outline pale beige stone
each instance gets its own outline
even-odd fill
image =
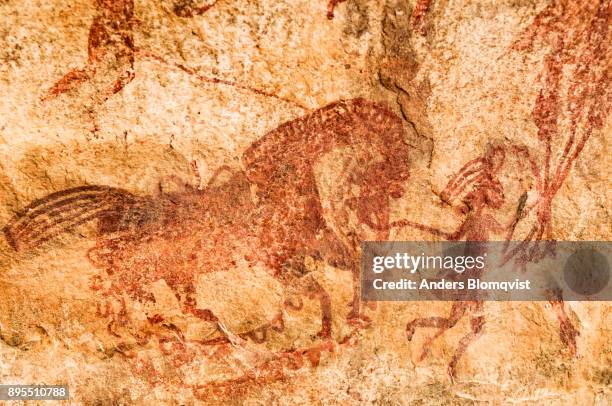
[[[129,25],[108,14],[102,22],[121,27],[111,33],[106,53],[94,64],[88,52],[90,28],[112,0],[64,2],[4,0],[0,4],[0,225],[5,226],[28,204],[51,193],[83,185],[104,185],[123,189],[140,197],[203,188],[223,164],[233,171],[243,170],[242,155],[254,142],[277,127],[338,100],[360,97],[387,105],[403,122],[410,161],[404,196],[391,202],[391,220],[408,218],[452,233],[466,218],[440,199],[449,179],[467,163],[496,146],[508,151],[498,178],[504,192],[504,204],[491,212],[501,224],[510,221],[524,192],[529,204],[537,202],[536,181],[524,158],[508,149],[515,145],[525,146],[542,169],[546,152],[533,114],[539,93],[546,81],[545,60],[558,54],[543,40],[527,48],[512,48],[549,6],[549,1],[417,1],[426,10],[417,25],[414,0],[349,0],[336,5],[333,19],[328,19],[326,0],[207,1],[198,6],[215,3],[207,12],[180,18],[173,7],[191,2],[136,0]],[[183,311],[169,281],[161,280],[143,288],[156,299],[145,304],[125,296],[127,324],[109,326],[105,299],[112,314],[121,313],[121,302],[103,297],[90,287],[99,271],[86,254],[96,245],[96,223],[91,221],[32,250],[15,251],[6,239],[0,238],[0,383],[68,383],[75,404],[323,404],[327,405],[464,404],[612,404],[612,308],[608,302],[577,302],[564,304],[570,322],[579,332],[574,355],[561,338],[557,314],[549,303],[484,303],[485,330],[460,358],[452,381],[447,370],[460,339],[471,330],[467,316],[433,342],[425,359],[419,357],[434,329],[418,328],[411,342],[406,339],[405,325],[416,317],[447,316],[451,303],[379,303],[364,310],[372,325],[357,330],[346,320],[353,294],[351,274],[307,255],[302,268],[329,293],[332,312],[330,341],[316,337],[322,327],[320,301],[291,291],[264,268],[238,258],[232,272],[199,274],[196,283],[197,306],[214,311],[231,344],[201,346],[190,341],[220,338],[217,327]],[[602,113],[602,125],[597,125],[551,202],[552,238],[560,240],[611,240],[611,116]],[[356,191],[350,180],[363,148],[338,148],[322,158],[314,170],[325,222],[347,242],[359,219],[352,210],[344,219],[336,213]],[[571,102],[564,94],[577,79],[571,72],[578,63],[590,63],[604,88],[601,100],[589,93],[586,103],[610,104],[611,33],[604,31],[599,60],[590,61],[584,42],[570,43],[564,53],[558,135],[551,141],[553,169],[559,163],[570,134]],[[568,24],[587,31],[598,1],[562,3],[577,14]],[[50,98],[50,92],[69,71],[86,70],[89,78]],[[404,228],[391,230],[390,239],[433,239],[427,232]],[[283,314],[284,328],[269,328],[264,340],[244,336],[266,324],[274,325],[277,314]],[[537,222],[533,212],[517,224],[514,239],[523,239]],[[123,36],[131,23],[134,62],[127,65]],[[290,369],[280,354],[301,354],[303,364]],[[125,71],[134,75],[116,94],[108,91]],[[601,0],[603,21],[609,26],[612,12],[609,0]],[[232,381],[231,390],[207,392],[205,387]],[[317,362],[309,358],[315,346],[326,346]],[[303,303],[300,311],[283,305],[286,300]],[[213,185],[224,184],[230,175],[221,173]],[[175,339],[161,342],[158,337],[174,335]],[[490,239],[503,239],[506,235],[491,233]],[[156,338],[139,343],[143,334]],[[583,119],[578,134],[589,126]],[[157,314],[164,322],[150,322]]]

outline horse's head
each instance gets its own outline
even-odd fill
[[[365,157],[354,170],[351,179],[352,185],[356,186],[356,190],[350,198],[346,199],[347,206],[355,213],[363,235],[356,236],[360,240],[374,239],[384,240],[388,238],[390,227],[390,208],[391,198],[397,199],[403,196],[405,183],[409,176],[409,164],[408,153],[409,147],[406,141],[406,133],[401,119],[385,106],[360,100],[355,103],[359,106],[356,113],[361,119],[360,131],[355,131],[353,137],[360,140]]]
[[[500,146],[491,146],[484,155],[465,164],[450,180],[441,194],[441,199],[462,212],[465,212],[471,209],[476,210],[486,207],[497,209],[501,207],[505,200],[504,189],[498,178],[499,172],[505,161],[505,157],[506,153],[504,148]]]
[[[285,210],[299,215],[298,207],[304,207],[303,216],[309,219],[316,215],[323,215],[324,206],[332,206],[334,228],[342,235],[352,234],[357,240],[386,239],[389,233],[390,198],[400,198],[403,193],[403,184],[408,177],[408,146],[402,120],[384,105],[362,99],[355,99],[333,103],[299,119],[283,124],[254,143],[243,155],[246,176],[250,183],[257,186],[260,201],[275,207],[275,210]],[[320,198],[326,194],[317,181],[317,168],[326,167],[325,173],[335,174],[332,184],[341,185],[339,190],[335,190],[322,206]],[[352,224],[347,208],[355,214],[357,224]],[[343,169],[338,170],[338,162],[346,162]],[[334,202],[341,203],[342,207],[335,206]],[[354,230],[356,225],[363,231]],[[326,184],[332,178],[327,176]]]
[[[384,240],[388,238],[390,227],[390,208],[391,198],[397,199],[402,197],[404,192],[404,183],[409,175],[407,162],[398,163],[386,160],[374,163],[358,171],[360,175],[355,182],[359,189],[358,195],[347,200],[348,205],[355,213],[359,222],[374,231],[376,239]],[[359,239],[371,239],[364,236]]]

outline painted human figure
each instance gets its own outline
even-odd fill
[[[501,183],[496,176],[504,163],[506,152],[503,147],[491,147],[482,157],[469,162],[449,181],[440,198],[460,213],[466,216],[456,231],[448,233],[435,228],[405,220],[394,222],[394,226],[410,226],[433,234],[451,241],[463,240],[471,242],[470,249],[482,250],[479,243],[489,241],[504,233],[511,224],[506,225],[500,224],[493,212],[500,208],[505,199]],[[485,323],[482,300],[454,301],[448,317],[428,317],[416,318],[406,325],[406,337],[411,340],[417,327],[437,328],[437,332],[425,342],[420,359],[425,358],[433,341],[455,325],[463,316],[470,315],[470,332],[461,339],[448,367],[449,376],[454,377],[457,363],[470,344],[482,334]]]
[[[534,230],[546,229],[550,223],[542,214],[542,207],[546,207],[549,196],[545,193],[540,169],[526,147],[517,145],[490,146],[484,155],[467,163],[454,175],[440,194],[441,200],[450,205],[451,209],[465,217],[455,231],[446,232],[437,228],[407,220],[392,221],[392,226],[403,227],[408,226],[451,241],[465,240],[467,246],[479,246],[478,242],[495,241],[506,241],[504,256],[499,266],[511,260],[519,268],[538,261],[550,251],[546,241],[534,240]],[[428,317],[416,318],[406,325],[406,337],[411,340],[417,327],[437,328],[437,332],[425,342],[420,359],[424,358],[435,339],[454,326],[463,317],[469,314],[471,331],[461,339],[449,363],[448,372],[452,379],[455,375],[457,363],[470,344],[482,334],[485,323],[482,300],[454,301],[448,317]],[[572,355],[576,353],[576,338],[579,334],[566,312],[562,299],[556,296],[549,299],[560,323],[560,337]],[[512,238],[518,238],[516,232],[517,224],[529,215],[535,224],[520,243],[508,244]]]

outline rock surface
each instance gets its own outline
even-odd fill
[[[612,306],[607,302],[486,302],[478,312],[462,308],[458,320],[439,322],[444,331],[420,327],[408,338],[407,325],[416,318],[449,315],[452,303],[358,303],[355,286],[360,240],[501,239],[611,240],[612,14],[611,0],[570,1],[486,0],[269,0],[257,1],[127,0],[29,1],[3,0],[0,11],[0,227],[0,383],[67,383],[77,404],[389,404],[612,404]],[[392,226],[403,219],[429,225],[432,229]]]

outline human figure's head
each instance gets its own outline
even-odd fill
[[[505,151],[503,147],[496,146],[494,147],[489,147],[484,156],[473,160],[464,165],[451,179],[441,194],[442,199],[453,206],[458,207],[461,211],[472,210],[478,210],[485,207],[500,208],[504,201],[504,194],[502,186],[498,179],[497,175],[505,160]]]

